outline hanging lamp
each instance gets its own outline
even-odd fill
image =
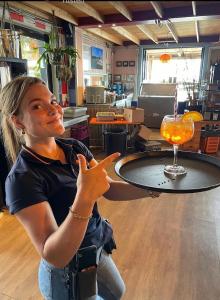
[[[169,61],[171,61],[169,60],[173,57],[169,54],[165,53],[161,55],[160,56],[160,61],[163,63],[167,63]]]

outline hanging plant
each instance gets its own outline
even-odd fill
[[[71,68],[75,65],[77,57],[79,57],[77,49],[74,49],[76,48],[70,46],[66,47],[62,47],[52,48],[50,44],[51,43],[45,43],[44,48],[44,50],[37,62],[39,67],[40,67],[41,61],[44,59],[46,61],[47,65],[48,63],[52,65],[64,65],[70,68]]]
[[[59,38],[58,27],[56,26],[56,22],[55,17],[53,12],[53,15],[54,19],[50,34],[49,35],[49,43],[45,43],[44,47],[44,50],[37,62],[39,69],[42,60],[45,60],[47,64],[49,64],[61,67],[59,68],[60,72],[62,69],[62,74],[66,74],[62,77],[70,79],[72,75],[72,70],[75,65],[76,61],[76,60],[79,56],[77,49],[72,46],[62,47],[64,46],[59,46]],[[57,69],[57,76],[61,77],[61,75],[58,75],[59,73]]]

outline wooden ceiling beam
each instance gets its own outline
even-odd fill
[[[173,25],[173,24],[170,20],[166,20],[168,21],[165,21],[165,23],[171,34],[176,42],[177,44],[178,42],[178,37]]]
[[[158,40],[156,36],[151,30],[146,27],[146,25],[137,25],[138,28],[147,36],[155,43],[158,44]]]
[[[192,8],[193,14],[195,17],[197,13],[196,12],[196,1],[192,1]]]
[[[208,43],[214,43],[219,42],[219,35],[215,34],[216,35],[206,35],[204,36],[200,35],[200,39],[201,47],[203,42],[204,44],[204,45]],[[196,37],[194,36],[189,36],[187,37],[179,37],[178,39],[179,43],[196,43]],[[145,45],[152,46],[152,41],[148,39],[149,40],[142,40],[140,41],[140,45]],[[159,45],[160,44],[169,43],[174,43],[173,39],[167,39],[166,41],[162,40],[158,40]],[[134,44],[130,41],[124,41],[123,44],[125,46],[133,45]]]
[[[199,31],[199,26],[198,21],[195,21],[195,27],[197,42],[201,41],[200,40]]]
[[[119,1],[108,1],[116,10],[124,16],[130,21],[132,21],[132,16],[130,12],[124,4],[123,2]]]
[[[87,29],[87,31],[98,36],[103,38],[109,41],[118,45],[123,45],[123,41],[117,37],[98,28],[89,28],[91,29]]]
[[[78,25],[78,21],[72,15],[66,11],[52,4],[45,1],[24,1],[23,3],[31,7],[36,8],[39,10],[41,10],[48,13],[53,14],[53,10],[55,15],[55,16],[65,20],[75,25]]]
[[[163,14],[164,16],[163,11],[163,10],[161,6],[158,1],[150,1],[150,2],[154,9],[157,15],[161,18],[163,18]]]
[[[125,38],[130,40],[136,44],[139,45],[140,43],[139,39],[134,35],[132,34],[128,31],[122,27],[118,26],[116,26],[111,28],[121,35],[125,37]]]
[[[199,21],[195,20],[195,29],[197,42],[199,42],[200,38],[199,37]],[[192,1],[192,5],[193,15],[195,16],[197,15],[196,2],[197,1]]]
[[[184,22],[209,20],[220,19],[220,2],[214,5],[206,4],[201,5],[197,4],[196,9],[197,14],[195,17],[192,13],[192,4],[190,1],[188,6],[180,7],[170,7],[163,11],[164,16],[161,21],[169,20],[173,23]],[[155,24],[155,12],[154,9],[150,10],[132,11],[132,21],[126,20],[123,15],[117,14],[105,15],[105,22],[101,27],[111,27],[114,22],[118,26],[123,26],[140,25]],[[98,22],[92,18],[88,17],[79,17],[79,27],[84,28],[93,28],[98,26]]]
[[[92,6],[87,3],[83,2],[85,1],[81,2],[74,1],[69,3],[67,3],[74,7],[88,15],[102,23],[104,23],[104,19],[103,18],[98,11],[93,8]]]

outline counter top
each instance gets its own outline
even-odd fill
[[[89,117],[89,115],[84,115],[79,117],[73,118],[64,118],[63,121],[64,127],[66,128],[79,123],[84,121],[88,121],[87,120]]]
[[[107,124],[116,125],[138,125],[142,123],[140,122],[130,122],[126,120],[121,120],[105,121],[97,121],[97,119],[98,118],[94,117],[90,120],[89,124],[94,125],[103,125]]]

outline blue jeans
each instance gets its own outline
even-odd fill
[[[121,298],[125,291],[125,285],[117,268],[114,262],[109,254],[108,255],[103,249],[102,251],[97,269],[97,277],[98,295],[92,296],[84,300],[102,300],[100,299],[109,300],[117,300]],[[42,259],[40,263],[38,276],[39,282],[39,286],[41,293],[46,300],[69,300],[69,290],[67,282],[68,282],[68,274],[69,270],[68,267],[61,269],[55,267]]]

